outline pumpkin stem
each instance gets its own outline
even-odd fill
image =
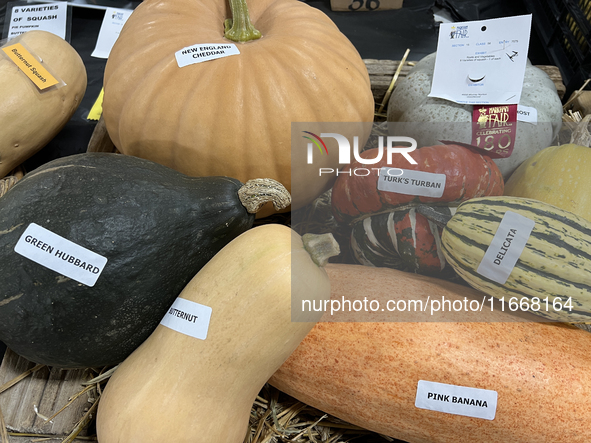
[[[1,197],[13,186],[17,183],[18,179],[18,177],[14,176],[10,176],[0,180],[0,197]]]
[[[452,217],[449,214],[440,212],[436,208],[426,205],[418,205],[415,211],[422,215],[434,223],[439,227],[444,228]]]
[[[331,233],[321,234],[311,234],[307,233],[302,236],[302,241],[306,250],[310,255],[312,259],[318,266],[323,267],[328,263],[329,258],[336,256],[340,254],[340,246]]]
[[[237,42],[242,43],[261,38],[261,34],[251,23],[246,0],[229,0],[230,9],[233,17],[224,21],[225,34],[223,35],[228,39]]]
[[[245,207],[249,213],[256,213],[264,205],[271,201],[276,211],[286,208],[291,204],[291,196],[285,187],[278,181],[266,178],[264,179],[253,179],[246,182],[238,191],[238,195],[241,202]]]

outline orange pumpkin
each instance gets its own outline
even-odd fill
[[[246,11],[244,0],[231,0],[229,9],[226,0],[145,0],[133,13],[125,25],[109,57],[104,76],[104,118],[109,135],[118,149],[124,154],[146,158],[194,176],[223,175],[243,180],[264,177],[278,180],[289,189],[297,186],[303,190],[292,203],[293,210],[307,204],[330,186],[331,176],[318,179],[318,169],[295,165],[303,171],[292,176],[291,151],[291,122],[373,122],[374,104],[367,70],[356,49],[324,13],[298,0],[258,0],[250,2]],[[175,52],[197,44],[236,44],[240,54],[180,67],[175,60]],[[246,35],[245,42],[233,42],[224,36],[224,21],[234,16],[235,33]],[[338,168],[337,155],[315,159],[315,166]],[[248,36],[250,21],[263,37]]]

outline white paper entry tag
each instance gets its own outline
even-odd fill
[[[43,30],[54,34],[64,39],[66,36],[67,14],[67,2],[55,2],[57,3],[33,4],[13,7],[11,12],[10,23],[7,38],[9,40],[30,30]]]
[[[199,44],[183,48],[175,53],[175,57],[180,68],[193,64],[212,60],[229,56],[241,54],[240,53],[236,45],[227,43],[229,44]]]
[[[438,174],[420,171],[410,170],[388,167],[381,167],[377,187],[380,191],[400,193],[398,194],[432,197],[438,198],[442,196],[445,190],[446,174]]]
[[[107,8],[105,12],[97,40],[95,48],[91,55],[93,57],[107,59],[113,46],[118,38],[123,26],[133,11],[129,9]]]
[[[503,217],[491,242],[477,270],[478,273],[498,283],[503,284],[506,282],[522,252],[526,245],[530,235],[535,225],[533,220],[508,210]]]
[[[32,222],[21,236],[14,248],[15,252],[45,267],[85,285],[93,287],[102,272],[107,262],[106,258],[50,231]]]
[[[521,96],[528,52],[532,15],[519,16],[469,22],[449,23],[441,23],[440,27],[432,85],[429,96],[443,98],[457,103],[468,104],[518,104]]]
[[[161,321],[160,324],[178,332],[198,339],[205,340],[207,336],[212,310],[212,308],[204,305],[181,298],[177,298]]]
[[[520,121],[530,123],[537,125],[537,109],[533,107],[529,107],[520,105],[518,105],[517,112],[517,120]]]
[[[415,406],[418,408],[442,412],[451,414],[491,420],[495,418],[497,405],[498,393],[495,391],[476,388],[466,387],[419,380],[416,393]]]

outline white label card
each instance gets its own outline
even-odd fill
[[[93,287],[102,272],[107,262],[106,258],[50,231],[32,222],[25,230],[14,248],[15,252],[45,267],[85,285]]]
[[[388,167],[381,167],[377,187],[379,191],[392,192],[408,195],[432,197],[438,198],[442,196],[445,190],[446,174],[438,174],[420,171],[410,170]]]
[[[485,253],[483,258],[477,270],[478,273],[498,283],[503,284],[506,282],[522,252],[526,245],[530,235],[535,225],[533,220],[511,211],[507,211],[503,217],[491,242]]]
[[[207,336],[212,310],[212,308],[204,305],[181,298],[177,298],[161,321],[160,324],[178,332],[198,339],[205,340]]]
[[[491,420],[495,419],[498,395],[496,391],[467,387],[453,385],[419,380],[416,393],[415,406],[418,408],[458,415]]]
[[[521,96],[527,59],[532,18],[531,14],[519,16],[477,21],[454,23],[441,23],[439,33],[436,58],[430,97],[437,97],[463,104],[518,104]]]
[[[95,48],[91,55],[93,57],[107,59],[113,46],[115,43],[125,23],[133,11],[129,9],[107,8],[105,12],[97,40]]]
[[[35,4],[13,7],[11,12],[10,25],[7,37],[7,41],[30,30],[43,30],[57,35],[63,39],[66,37],[67,13],[67,2],[55,2],[57,3]]]
[[[177,64],[180,68],[193,64],[199,63],[225,57],[240,54],[239,50],[235,44],[219,44],[198,44],[181,49],[175,53]]]
[[[533,107],[524,106],[522,105],[518,105],[517,112],[517,120],[520,121],[530,123],[537,125],[537,109]]]

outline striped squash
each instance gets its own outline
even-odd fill
[[[502,196],[477,198],[461,204],[442,232],[442,250],[446,260],[462,278],[475,288],[507,303],[512,302],[514,308],[521,303],[521,308],[555,321],[582,322],[591,320],[591,222],[565,210],[536,200],[517,197]],[[481,275],[477,270],[503,218],[508,211],[519,214],[536,223],[504,285]]]
[[[405,210],[393,211],[368,217],[354,224],[351,233],[351,250],[355,259],[359,263],[367,266],[386,267],[427,275],[449,274],[450,268],[446,263],[441,250],[441,229],[436,224],[417,212],[415,208]],[[450,218],[455,212],[456,207],[440,206],[437,210]]]

